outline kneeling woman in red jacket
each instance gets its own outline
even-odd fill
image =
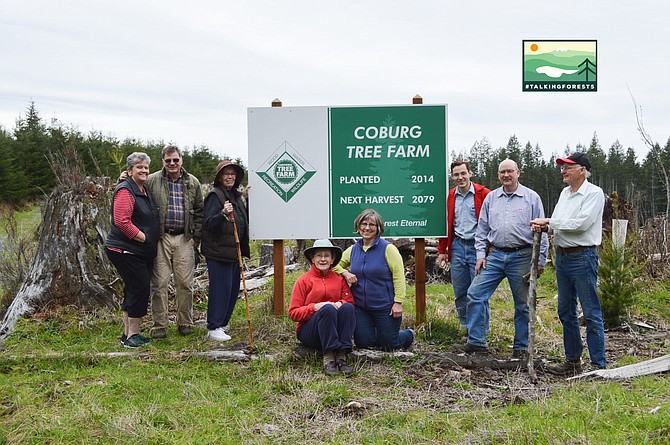
[[[348,377],[354,371],[346,362],[347,353],[352,350],[352,337],[355,326],[355,314],[353,298],[345,279],[331,271],[333,264],[337,264],[342,256],[342,250],[326,239],[315,241],[314,245],[304,251],[304,255],[312,264],[311,269],[299,277],[293,287],[288,316],[297,323],[296,329],[298,338],[304,345],[323,351],[324,373],[330,376],[341,373]]]

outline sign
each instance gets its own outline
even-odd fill
[[[443,236],[446,232],[446,192],[448,184],[446,129],[446,106],[415,106],[335,108],[330,108],[330,131],[331,139],[329,144],[331,172],[331,237],[352,237],[353,221],[362,210],[372,208],[380,213],[385,223],[385,236],[396,237],[412,237]]]
[[[373,107],[302,107],[248,108],[249,143],[250,233],[252,239],[348,238],[357,236],[353,233],[353,220],[363,209],[372,208],[378,211],[385,221],[385,237],[423,237],[446,236],[446,196],[448,183],[447,126],[446,104]]]
[[[522,69],[523,77],[523,91],[547,92],[564,91],[597,92],[597,40],[523,40],[523,65]]]

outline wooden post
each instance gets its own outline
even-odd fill
[[[416,238],[414,242],[415,274],[415,287],[416,311],[415,324],[418,326],[425,322],[426,314],[426,293],[425,289],[426,283],[425,252],[425,238]],[[412,98],[412,104],[423,104],[423,100],[421,96],[417,95]]]
[[[285,277],[285,267],[284,244],[284,240],[273,240],[273,253],[274,275],[274,312],[277,317],[285,315],[285,301],[284,297]],[[272,101],[271,106],[274,107],[282,107],[282,102],[277,98]]]
[[[528,301],[529,311],[529,322],[528,358],[527,367],[530,379],[532,383],[536,383],[537,379],[534,367],[534,354],[535,332],[536,308],[536,302],[537,290],[536,286],[538,274],[538,266],[540,251],[542,232],[533,232],[533,239],[529,285]]]

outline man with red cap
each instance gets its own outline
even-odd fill
[[[576,152],[567,157],[557,159],[566,186],[562,191],[551,218],[538,218],[531,221],[532,231],[548,231],[554,235],[554,244],[556,248],[556,275],[558,287],[558,315],[563,327],[563,336],[566,360],[559,364],[547,367],[548,372],[559,375],[573,374],[581,372],[581,358],[583,347],[577,311],[577,299],[579,299],[586,323],[586,339],[592,365],[598,368],[606,368],[606,356],[603,318],[601,305],[597,294],[598,260],[597,246],[602,242],[602,221],[605,198],[602,189],[588,181],[591,165],[586,153]]]

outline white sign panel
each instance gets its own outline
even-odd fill
[[[250,238],[255,239],[307,239],[328,238],[329,231],[328,107],[295,107],[287,108],[278,107],[274,108],[248,108],[249,173],[250,195],[249,199],[250,219]]]

